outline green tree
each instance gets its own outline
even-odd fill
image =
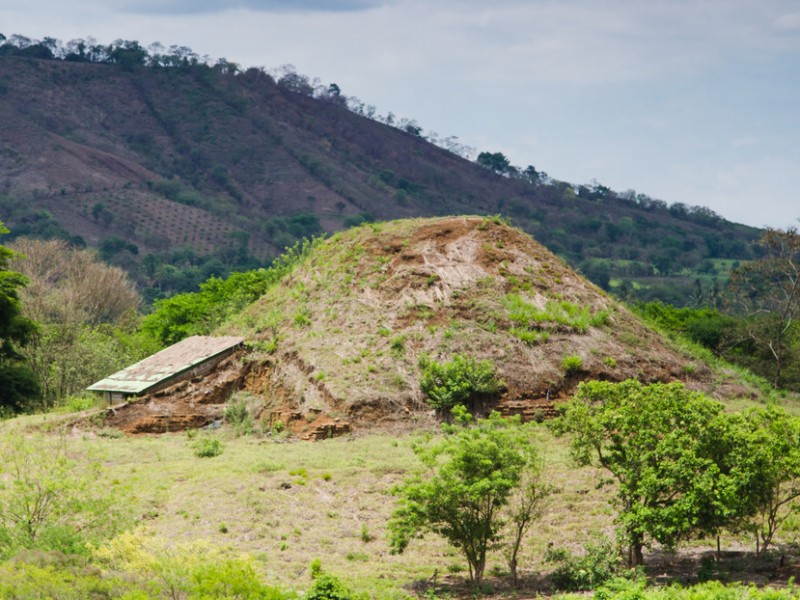
[[[493,412],[488,419],[477,421],[472,427],[444,426],[445,434],[440,440],[421,443],[414,446],[414,451],[426,469],[425,473],[408,478],[394,490],[400,499],[389,523],[390,543],[393,552],[403,552],[412,539],[428,531],[440,535],[464,554],[469,566],[471,582],[477,587],[482,583],[488,550],[499,540],[504,523],[503,509],[528,475],[537,473],[541,468],[539,453],[531,443],[528,429],[516,420],[507,420]],[[468,415],[464,409],[460,415]]]
[[[480,165],[498,174],[504,174],[508,172],[511,166],[509,159],[501,152],[480,152],[477,157],[476,162]]]
[[[0,246],[0,416],[7,410],[18,411],[26,407],[30,400],[38,396],[39,392],[38,382],[34,374],[21,360],[19,348],[28,341],[36,330],[35,322],[23,315],[19,292],[29,283],[24,275],[8,268],[11,261],[17,254],[4,246]],[[9,232],[0,221],[0,234],[5,234]]]
[[[722,413],[722,406],[699,393],[686,390],[681,383],[644,385],[632,379],[618,384],[595,381],[581,384],[576,395],[566,406],[560,424],[561,429],[572,434],[572,454],[580,464],[596,463],[610,472],[618,485],[620,535],[629,547],[629,561],[632,566],[643,564],[642,549],[648,536],[670,548],[693,533],[716,532],[729,517],[736,490],[731,477],[726,476],[714,458],[713,449],[719,440],[713,438],[711,426]]]
[[[800,315],[800,233],[793,227],[784,231],[769,229],[759,241],[765,255],[740,267],[732,272],[728,288],[728,293],[732,308],[744,316],[742,335],[754,343],[757,348],[765,349],[771,359],[772,383],[777,387],[786,384],[785,369],[796,362],[800,333],[797,320]]]
[[[770,406],[765,408],[752,409],[743,414],[732,417],[737,429],[736,443],[730,445],[724,457],[730,464],[731,473],[737,477],[738,484],[739,514],[745,518],[744,526],[755,534],[759,555],[768,548],[787,516],[798,509],[797,501],[800,496],[800,419],[787,414],[782,408]]]

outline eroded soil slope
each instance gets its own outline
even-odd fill
[[[421,354],[444,362],[458,353],[493,362],[505,384],[505,391],[482,406],[533,418],[553,414],[555,402],[569,395],[580,381],[590,379],[621,380],[632,377],[648,382],[680,380],[710,393],[721,392],[709,367],[681,354],[624,308],[525,234],[491,218],[461,217],[426,220],[408,220],[365,226],[332,236],[285,280],[222,330],[247,336],[256,348],[244,389],[263,400],[265,421],[296,427],[328,423],[360,427],[390,423],[413,423],[430,413],[419,389]]]

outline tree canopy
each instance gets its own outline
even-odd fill
[[[15,253],[7,247],[0,245],[0,415],[6,410],[17,411],[23,408],[29,398],[37,396],[39,392],[39,385],[33,373],[21,360],[19,349],[21,345],[28,341],[36,329],[35,323],[23,315],[20,300],[20,290],[28,284],[27,278],[20,273],[9,269],[9,264]],[[0,222],[0,235],[9,232]]]

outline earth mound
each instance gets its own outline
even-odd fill
[[[243,389],[264,401],[261,419],[267,425],[317,431],[320,437],[353,427],[416,423],[432,414],[420,389],[420,356],[443,362],[459,354],[492,362],[504,383],[503,392],[472,409],[543,418],[554,414],[556,403],[570,395],[580,381],[592,379],[619,381],[632,377],[647,382],[682,380],[690,387],[715,393],[715,376],[706,365],[677,351],[669,342],[531,238],[496,218],[459,217],[407,220],[361,226],[325,239],[289,276],[219,332],[246,336],[254,349]]]

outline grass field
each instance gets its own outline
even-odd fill
[[[227,429],[196,434],[221,440],[224,450],[218,457],[200,458],[193,451],[194,440],[182,433],[147,437],[124,437],[111,430],[72,427],[66,435],[73,459],[100,461],[104,468],[100,486],[113,487],[130,511],[130,526],[144,526],[149,534],[175,543],[203,540],[253,556],[265,581],[296,590],[306,589],[311,583],[309,564],[319,558],[325,570],[358,590],[368,591],[372,597],[403,597],[415,590],[423,592],[433,579],[453,596],[466,591],[467,564],[458,552],[433,535],[413,542],[403,555],[390,555],[385,527],[396,502],[390,490],[419,465],[411,447],[417,435],[375,433],[304,443],[281,437],[237,437]],[[614,485],[602,485],[608,476],[592,467],[577,468],[571,462],[566,440],[554,437],[545,424],[532,426],[532,439],[545,458],[545,480],[555,486],[557,492],[545,500],[542,513],[525,540],[519,567],[527,593],[548,590],[544,577],[554,566],[543,559],[548,548],[565,548],[579,555],[585,543],[600,536],[613,537]],[[702,555],[711,553],[713,541],[692,542],[677,558],[658,552],[649,555],[652,562],[682,564],[678,570],[660,578],[662,582],[673,578],[691,582]],[[56,436],[67,414],[20,418],[0,423],[0,437],[14,429],[50,431],[45,435]],[[511,589],[503,547],[489,555],[487,584],[497,592]],[[723,540],[723,550],[752,550],[733,538]],[[782,541],[793,542],[798,530],[792,522]]]
[[[355,588],[383,596],[406,595],[415,582],[430,580],[437,572],[437,582],[459,584],[466,580],[467,564],[458,552],[433,535],[413,542],[403,555],[390,555],[385,527],[396,502],[390,490],[418,465],[411,446],[416,436],[382,433],[338,438],[312,443],[279,438],[236,437],[226,430],[211,433],[225,445],[221,455],[211,458],[198,458],[186,433],[145,437],[119,437],[107,430],[83,431],[74,428],[67,434],[71,456],[77,460],[99,460],[105,468],[103,486],[114,486],[130,508],[133,521],[146,527],[149,533],[176,542],[202,539],[253,555],[268,581],[303,590],[310,582],[309,563],[317,557],[325,569]],[[548,569],[542,562],[548,544],[576,551],[595,534],[612,534],[613,511],[608,502],[613,492],[609,487],[597,490],[603,474],[591,468],[572,467],[565,442],[554,438],[543,424],[533,428],[533,439],[546,458],[546,478],[559,492],[546,500],[543,513],[528,535],[520,562],[521,573],[531,575]],[[17,419],[0,424],[0,434],[16,427],[53,429],[48,435],[58,435],[56,423],[63,415]],[[489,582],[503,588],[508,570],[502,548],[492,553],[488,566]]]

